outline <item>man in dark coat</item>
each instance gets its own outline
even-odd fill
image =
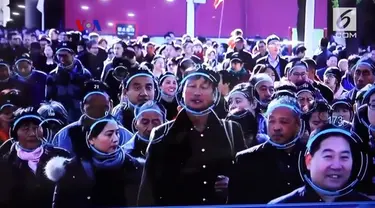
[[[250,72],[252,71],[255,65],[255,62],[253,58],[251,53],[245,50],[245,44],[246,42],[244,38],[240,36],[235,39],[235,46],[234,51],[230,52],[226,54],[226,59],[231,59],[232,55],[236,53],[238,53],[238,57],[242,60],[244,64],[244,68]]]
[[[266,41],[267,45],[268,55],[257,60],[256,64],[268,64],[275,68],[280,78],[284,76],[284,70],[288,62],[286,59],[284,59],[279,55],[280,51],[280,38],[275,35],[270,35],[272,36],[267,37]]]
[[[210,72],[201,69],[196,72],[193,72],[185,77],[186,86],[198,86],[196,87],[189,87],[185,90],[181,89],[180,95],[186,104],[177,116],[177,118],[158,127],[153,129],[150,139],[142,181],[140,189],[138,205],[143,206],[201,205],[214,204],[222,204],[226,203],[227,195],[227,183],[233,169],[233,165],[236,152],[243,150],[245,145],[241,128],[239,124],[231,121],[220,120],[212,110],[215,100],[215,95],[219,78],[216,72]],[[181,86],[185,86],[184,82]]]
[[[300,118],[301,114],[301,110],[295,97],[290,97],[285,95],[275,99],[269,104],[267,112],[268,120],[267,124],[269,140],[262,144],[253,147],[238,153],[236,157],[235,169],[233,174],[229,181],[229,204],[258,204],[267,203],[274,198],[287,193],[301,186],[302,181],[299,175],[298,164],[299,153],[305,149],[299,141],[303,131],[303,122]]]
[[[54,100],[62,103],[68,112],[69,118],[69,122],[73,122],[78,120],[80,118],[81,114],[80,104],[81,100],[82,90],[85,82],[91,79],[91,73],[86,69],[82,65],[79,60],[74,59],[74,51],[65,45],[63,45],[56,53],[60,63],[57,68],[50,72],[47,79],[46,101]]]
[[[331,124],[326,124],[311,135],[307,144],[307,153],[304,158],[305,168],[301,168],[301,172],[305,181],[305,185],[290,193],[273,200],[269,204],[293,203],[332,202],[351,202],[372,201],[368,197],[353,190],[366,172],[367,167],[362,167],[362,165],[366,166],[366,157],[360,156],[366,156],[356,142],[361,142],[360,138],[346,130],[336,127]],[[360,158],[364,159],[363,162]]]

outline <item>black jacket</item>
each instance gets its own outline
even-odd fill
[[[273,204],[292,203],[309,203],[320,202],[324,202],[322,198],[309,186],[306,185],[297,189],[292,192],[277,198],[268,203],[269,204]],[[348,194],[337,198],[333,201],[336,202],[355,202],[368,201],[372,201],[371,199],[364,195],[360,193],[353,191]]]
[[[304,149],[303,145],[297,144],[293,147],[292,152],[288,153],[284,150],[277,149],[269,143],[267,142],[238,153],[233,174],[229,181],[229,204],[264,204],[275,198],[290,192],[295,189],[303,185],[302,179],[299,174],[298,165],[298,160],[300,152]]]
[[[279,77],[282,78],[285,74],[285,68],[288,63],[288,61],[280,56],[279,57],[279,62],[280,72]],[[269,64],[268,57],[269,56],[265,56],[257,60],[256,64]]]
[[[52,202],[52,198],[55,186],[54,183],[45,176],[44,171],[47,161],[56,156],[69,157],[69,153],[65,150],[53,147],[49,145],[44,146],[44,152],[38,163],[35,175],[28,166],[28,162],[20,159],[17,155],[14,143],[8,152],[1,157],[0,168],[0,190],[1,196],[0,204],[7,204],[11,206],[0,206],[3,207],[50,207]]]
[[[219,175],[230,177],[233,167],[234,159],[236,152],[243,150],[245,147],[241,128],[238,123],[225,121],[218,119],[214,113],[210,113],[207,123],[208,125],[202,133],[195,130],[187,115],[186,111],[182,109],[175,120],[166,123],[154,129],[154,133],[150,139],[150,143],[147,154],[144,172],[140,189],[138,205],[143,206],[160,206],[210,204],[226,204],[226,194],[222,195],[214,191],[214,185]],[[226,136],[224,125],[230,133],[229,127],[230,123],[232,126],[232,136]]]
[[[146,157],[146,150],[149,143],[149,141],[145,141],[138,137],[137,134],[134,134],[131,140],[134,145],[134,147],[130,149],[128,149],[128,153],[133,157],[136,158],[140,158],[145,159]]]
[[[89,160],[75,157],[69,161],[65,158],[54,158],[48,162],[54,169],[46,169],[46,172],[52,180],[56,182],[56,191],[53,197],[53,208],[60,208],[74,207],[78,208],[99,207],[117,207],[134,206],[135,204],[142,171],[142,164],[129,155],[126,155],[125,161],[122,167],[117,169],[101,169],[95,168]],[[59,171],[64,173],[60,177],[56,175]]]

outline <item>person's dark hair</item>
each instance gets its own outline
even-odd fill
[[[86,42],[86,47],[89,49],[91,49],[93,45],[97,44],[98,43],[94,40],[90,40]]]
[[[308,66],[308,69],[313,69],[315,70],[317,66],[316,62],[314,62],[316,61],[310,58],[306,57],[302,59]]]
[[[319,138],[316,138],[312,144],[311,144],[309,152],[312,156],[320,149],[321,145],[322,142],[326,139],[330,137],[341,137],[347,140],[351,148],[352,152],[356,152],[352,149],[356,147],[353,144],[353,143],[352,139],[342,133],[337,132],[334,132],[330,133],[324,134],[324,136],[319,136]],[[312,132],[310,136],[310,140],[312,138],[321,132],[329,129],[338,128],[344,130],[346,130],[339,127],[335,127],[334,125],[330,124],[326,124]]]
[[[100,44],[104,42],[107,44],[108,44],[108,41],[106,39],[102,38],[98,41],[98,44]]]
[[[322,38],[320,41],[320,47],[325,48],[327,48],[329,43],[329,40],[326,38]]]
[[[229,84],[229,90],[232,90],[234,86],[233,85],[234,81],[233,83],[233,77],[230,73],[229,71],[225,70],[221,70],[217,72],[219,73],[219,74],[223,84]]]
[[[106,83],[98,80],[90,80],[86,82],[85,81],[84,85],[82,97],[83,100],[85,96],[94,91],[98,91],[104,93],[108,95],[110,94],[110,89]]]
[[[259,46],[259,44],[263,44],[262,43],[266,45],[266,42],[264,40],[260,40],[256,42],[256,46]]]
[[[12,31],[13,32],[9,32],[7,36],[8,40],[8,41],[12,40],[13,36],[15,36],[19,34],[18,32]]]
[[[174,34],[173,32],[168,32],[164,35],[164,39],[168,37],[172,37],[170,36]]]
[[[150,37],[146,35],[143,35],[142,38],[142,43],[145,43],[143,44],[148,43],[150,42]]]
[[[38,110],[37,110],[40,115],[43,119],[48,119],[52,117],[60,120],[64,125],[67,124],[68,124],[68,113],[64,106],[59,102],[55,101],[49,101],[51,102],[42,103]],[[50,112],[54,112],[52,116]]]
[[[348,58],[348,62],[349,70],[352,70],[355,65],[356,67],[356,65],[361,58],[359,55],[353,54],[354,55],[350,55]]]

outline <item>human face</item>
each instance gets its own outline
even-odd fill
[[[256,90],[259,96],[260,101],[263,103],[269,103],[274,92],[274,87],[273,83],[272,83],[268,81],[263,81],[256,85]]]
[[[125,89],[125,93],[131,103],[135,105],[141,105],[150,100],[154,100],[154,96],[155,92],[154,83],[152,78],[147,76],[140,76],[132,79],[128,87],[128,88],[127,92]]]
[[[299,85],[305,82],[307,78],[307,69],[305,67],[299,66],[295,68],[294,68],[292,72],[288,75],[288,79],[293,83],[298,86]]]
[[[334,93],[336,90],[337,84],[338,84],[336,79],[333,74],[324,74],[324,82]]]
[[[194,53],[202,53],[203,49],[201,45],[200,44],[196,44],[195,46],[194,44]]]
[[[64,41],[68,41],[68,37],[65,32],[60,32],[58,36],[59,41],[64,42]]]
[[[277,143],[278,144],[285,144],[291,141],[296,135],[299,130],[300,126],[300,123],[295,113],[290,109],[286,107],[279,107],[275,109],[274,109],[270,115],[269,116],[267,128],[268,134],[273,142]]]
[[[77,51],[78,53],[84,51],[84,46],[80,45],[77,45]]]
[[[215,60],[216,57],[215,52],[210,52],[208,56],[208,59],[211,60]]]
[[[353,160],[350,146],[347,140],[340,136],[331,136],[321,142],[319,149],[313,156],[307,155],[305,160],[307,169],[310,171],[311,181],[319,187],[327,190],[334,191],[342,189],[347,183],[350,177],[352,169],[353,164]]]
[[[95,119],[99,119],[105,116],[110,112],[112,106],[108,95],[98,94],[93,94],[88,96],[83,104],[84,104],[83,107],[84,113],[90,117]]]
[[[10,73],[8,67],[4,66],[5,65],[0,65],[0,81],[4,81],[8,79],[10,77]]]
[[[26,77],[30,75],[32,70],[32,66],[29,62],[25,61],[20,61],[17,65],[17,73],[21,75],[22,77]]]
[[[154,45],[150,44],[148,44],[146,49],[148,54],[154,54],[155,50],[155,49]]]
[[[276,78],[276,77],[275,73],[272,69],[268,68],[267,67],[264,73],[268,74],[272,79],[274,82]]]
[[[253,110],[253,107],[248,99],[242,93],[238,92],[233,92],[235,93],[231,93],[228,102],[229,108],[229,112],[233,114],[233,113],[245,110]]]
[[[243,63],[238,61],[232,61],[231,64],[232,69],[235,71],[240,71],[243,67]]]
[[[124,50],[124,49],[121,44],[115,44],[114,47],[114,51],[115,57],[120,58],[122,57]]]
[[[103,49],[107,49],[108,45],[106,41],[102,41],[100,44],[100,45]]]
[[[114,58],[114,53],[113,49],[109,49],[108,52],[108,59],[111,60],[112,60],[113,56]]]
[[[194,45],[192,43],[188,43],[185,45],[184,52],[188,55],[193,55],[194,51],[193,50]]]
[[[174,96],[176,92],[177,88],[177,82],[175,77],[169,76],[165,78],[161,86],[161,89],[163,93],[170,96]]]
[[[333,56],[329,58],[326,63],[327,65],[327,67],[336,67],[338,62],[337,57],[335,57]]]
[[[23,42],[23,43],[25,47],[29,47],[31,43],[31,36],[29,35],[24,35]]]
[[[10,42],[11,45],[16,46],[17,44],[17,46],[21,45],[22,37],[19,35],[13,35]]]
[[[370,123],[371,125],[375,125],[375,94],[371,95],[369,100],[368,107],[368,111],[367,115]]]
[[[51,47],[50,46],[46,46],[44,49],[44,53],[47,58],[52,58],[53,56],[53,51]]]
[[[119,145],[119,128],[118,124],[114,121],[110,120],[106,125],[98,136],[90,139],[89,142],[92,145],[98,150],[104,153],[110,153],[115,152]]]
[[[59,52],[57,55],[59,61],[62,65],[67,66],[71,65],[73,62],[73,57],[70,53],[63,51],[64,52]]]
[[[91,48],[89,50],[90,53],[96,56],[98,54],[99,50],[99,45],[97,44],[93,44]]]
[[[176,64],[171,61],[170,60],[167,64],[167,71],[172,73],[176,75],[177,71],[177,67],[178,68]]]
[[[3,108],[0,112],[0,121],[1,123],[5,123],[10,124],[13,120],[13,114],[15,110],[16,112],[17,107],[13,106],[5,106],[7,107],[3,107]]]
[[[243,49],[245,45],[243,41],[237,41],[235,44],[235,48],[238,50],[242,50]]]
[[[280,42],[276,40],[274,40],[270,42],[267,47],[268,47],[268,52],[269,50],[270,55],[277,55],[279,53],[280,49]]]
[[[145,112],[141,113],[141,114],[137,120],[135,126],[136,129],[141,137],[149,139],[151,132],[152,129],[159,126],[163,123],[163,119],[161,114],[156,112],[151,111]]]
[[[42,135],[42,130],[39,125],[38,125],[33,122],[29,122],[25,121],[25,123],[20,126],[16,132],[18,141],[19,141],[20,146],[26,149],[34,149],[40,146],[41,142],[38,138]]]
[[[335,117],[341,117],[346,121],[351,122],[351,115],[352,113],[349,108],[342,105],[337,105],[339,106],[335,106],[335,108],[333,110],[332,116]]]
[[[171,45],[167,45],[165,50],[166,52],[166,58],[171,58],[176,57],[176,52],[175,48]]]
[[[266,45],[264,43],[260,43],[259,45],[258,43],[258,50],[261,54],[265,54],[266,52]]]
[[[305,112],[309,112],[312,107],[315,101],[314,97],[311,92],[301,92],[297,94],[298,100],[298,102],[300,106],[304,113]]]
[[[346,72],[347,71],[349,67],[348,64],[348,60],[347,59],[343,59],[341,60],[340,60],[338,65],[339,69],[343,72]]]
[[[371,59],[374,61],[375,61],[375,50],[372,50],[370,54]]]
[[[157,71],[161,71],[163,73],[165,69],[165,62],[163,58],[157,58],[159,59],[155,60],[154,66],[154,70],[156,69]]]
[[[329,116],[328,112],[313,112],[310,119],[309,120],[310,132],[312,132],[328,123],[328,120]]]
[[[375,79],[374,75],[369,67],[365,65],[359,65],[354,71],[354,80],[355,84],[358,89],[361,89],[368,84],[373,84],[375,80]]]
[[[197,110],[197,111],[206,109],[210,106],[211,106],[214,101],[214,91],[212,83],[202,77],[196,78],[198,77],[193,77],[189,79],[188,79],[185,84],[183,94],[183,98],[186,105],[191,109]]]

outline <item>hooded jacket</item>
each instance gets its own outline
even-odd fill
[[[79,119],[81,115],[80,103],[82,99],[83,92],[82,89],[84,89],[84,83],[92,78],[91,73],[86,69],[83,66],[79,60],[75,60],[73,68],[69,70],[58,67],[49,73],[46,84],[47,85],[46,98],[47,101],[52,100],[62,103],[68,112],[68,122],[73,122]]]

